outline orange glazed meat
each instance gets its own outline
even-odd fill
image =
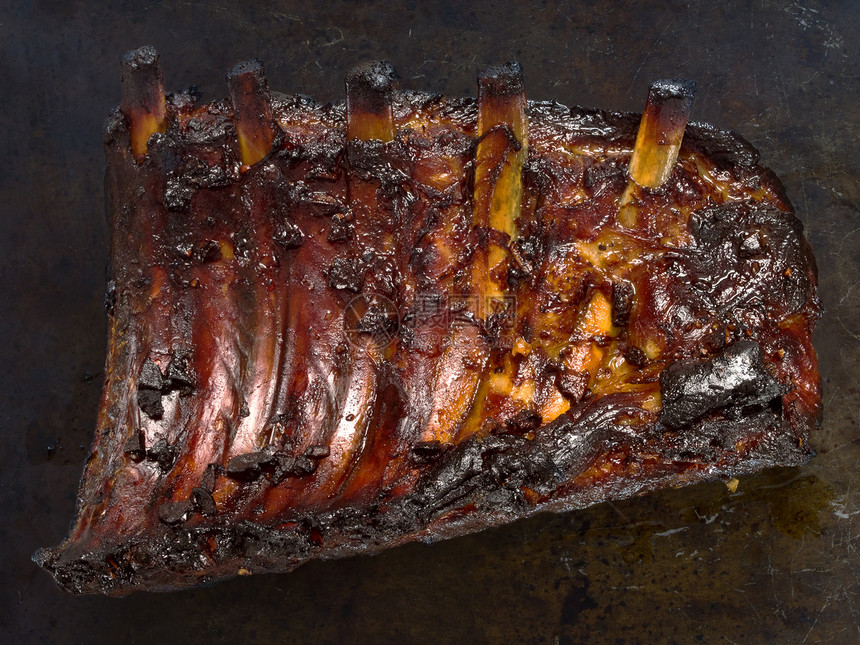
[[[819,376],[810,337],[819,313],[814,260],[779,182],[740,136],[688,120],[694,89],[689,81],[661,81],[653,84],[642,116],[527,101],[518,64],[494,67],[479,76],[477,101],[396,90],[388,63],[363,64],[346,75],[346,103],[320,106],[306,97],[270,93],[259,61],[239,64],[228,77],[230,99],[201,105],[193,92],[165,95],[155,51],[143,47],[123,57],[123,102],[106,123],[107,186],[112,234],[108,354],[97,431],[78,497],[77,519],[66,542],[35,555],[61,586],[75,593],[125,594],[137,590],[170,590],[245,573],[286,572],[308,560],[374,552],[406,542],[452,537],[546,511],[564,511],[657,489],[804,463],[813,455],[808,436],[820,417]]]

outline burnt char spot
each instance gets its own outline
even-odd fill
[[[564,397],[571,401],[579,401],[584,395],[587,389],[590,378],[589,371],[581,371],[575,372],[568,370],[559,370],[556,376],[556,386]]]
[[[305,181],[298,181],[290,182],[288,189],[288,202],[300,205],[309,210],[312,215],[324,217],[332,215],[336,213],[344,212],[347,208],[338,196],[327,192],[323,192],[313,191]],[[306,178],[311,179],[310,175]]]
[[[210,463],[204,470],[199,487],[211,493],[214,491],[216,478],[220,470],[223,471],[222,467],[216,463]]]
[[[665,79],[656,81],[652,83],[649,96],[660,100],[677,99],[682,99],[691,102],[696,91],[696,82],[686,79]]]
[[[412,449],[412,456],[415,461],[419,463],[425,463],[436,459],[442,454],[444,447],[442,443],[438,440],[422,441],[415,444]]]
[[[387,107],[391,99],[392,84],[399,77],[390,62],[384,61],[369,61],[355,66],[347,72],[346,79],[350,103],[350,109],[366,112],[375,113],[383,112]]]
[[[170,525],[182,523],[186,520],[194,508],[190,500],[183,500],[178,502],[168,501],[161,504],[158,509],[159,519],[163,522]]]
[[[253,452],[235,456],[228,461],[227,468],[227,474],[231,477],[238,479],[249,480],[255,479],[261,475],[261,462],[266,461],[270,456],[262,452]]]
[[[146,456],[148,460],[157,462],[160,468],[164,472],[168,472],[174,463],[176,455],[176,451],[175,447],[170,445],[164,437],[160,437],[147,452]]]
[[[685,135],[684,145],[696,149],[716,163],[717,167],[721,169],[730,169],[735,173],[741,172],[745,167],[750,168],[754,167],[759,161],[759,154],[751,144],[735,133],[719,129],[712,125],[703,123],[688,123]]]
[[[541,422],[541,416],[534,410],[525,409],[520,411],[515,415],[505,421],[505,428],[508,433],[517,434],[525,434],[538,428]]]
[[[295,459],[291,473],[300,476],[312,474],[316,469],[318,464],[316,460],[313,460],[305,456],[300,456],[295,458]]]
[[[147,389],[161,391],[163,387],[163,379],[162,374],[159,368],[151,359],[147,359],[143,365],[137,383],[139,389]]]
[[[196,487],[192,489],[191,500],[193,504],[194,508],[198,509],[203,516],[214,516],[217,512],[217,507],[213,497],[210,491],[200,487]]]
[[[794,217],[773,207],[745,204],[722,205],[696,212],[691,216],[690,227],[697,241],[698,249],[685,263],[688,272],[699,281],[702,294],[710,294],[719,308],[726,311],[750,306],[758,302],[773,310],[773,315],[787,316],[800,309],[806,302],[811,288],[807,270],[808,262],[802,236],[802,224]]]
[[[83,591],[95,583],[105,589],[111,589],[110,581],[105,578],[93,563],[83,559],[75,559],[61,568],[57,567],[52,554],[47,549],[36,553],[36,561],[53,572],[59,584],[74,593],[85,593]]]
[[[143,434],[139,431],[135,431],[127,441],[124,447],[124,452],[129,455],[133,461],[141,461],[145,456],[145,444]]]
[[[660,416],[661,422],[669,428],[679,428],[690,424],[711,412],[721,410],[737,414],[744,409],[765,406],[774,399],[787,392],[787,388],[775,381],[763,364],[761,347],[757,342],[750,340],[740,340],[712,358],[705,360],[678,361],[668,366],[660,375],[660,383],[663,406]]]
[[[396,315],[385,306],[374,302],[370,304],[367,310],[357,322],[355,328],[358,333],[370,334],[376,337],[380,337],[389,338],[397,332],[398,322]]]
[[[238,230],[233,235],[234,255],[241,260],[251,261],[254,255],[256,248],[255,239],[253,231],[249,224],[242,224]]]
[[[148,358],[142,366],[137,382],[137,403],[140,409],[150,418],[156,420],[162,418],[164,411],[161,399],[164,384],[161,372],[157,365]]]
[[[329,276],[329,285],[335,289],[351,291],[357,293],[361,291],[364,284],[365,274],[363,261],[359,258],[336,258],[331,266]]]
[[[273,454],[272,458],[267,464],[271,469],[271,478],[273,483],[277,484],[290,475],[294,474],[296,458],[283,452],[277,452]]]
[[[305,237],[300,228],[291,222],[284,221],[278,224],[273,235],[275,241],[286,250],[294,249],[299,247],[303,244]]]
[[[613,284],[612,295],[612,324],[616,327],[623,327],[628,324],[633,305],[634,291],[633,285],[629,282],[621,281]]]
[[[140,409],[149,417],[154,420],[161,419],[164,413],[164,409],[161,400],[162,393],[158,390],[146,389],[139,389],[137,393],[137,403]]]
[[[468,438],[445,452],[436,465],[417,483],[412,499],[421,506],[420,514],[430,519],[452,508],[474,504],[479,508],[491,508],[496,512],[515,514],[530,503],[523,496],[521,487],[525,486],[542,495],[550,494],[560,484],[583,469],[620,431],[615,419],[639,410],[636,399],[624,393],[585,401],[577,407],[575,420],[567,414],[537,430],[535,440],[512,434]]]
[[[319,460],[327,457],[330,453],[329,446],[314,445],[308,447],[302,456],[294,456],[282,451],[274,451],[268,449],[235,457],[228,463],[227,472],[231,477],[248,480],[255,479],[263,473],[275,483],[279,483],[289,476],[302,476],[310,474],[316,470]]]
[[[511,253],[514,260],[509,269],[507,281],[510,287],[514,288],[532,273],[542,251],[542,246],[544,242],[541,236],[535,235],[529,235],[531,236],[518,238],[510,247]]]
[[[330,455],[330,448],[325,445],[312,445],[307,448],[304,453],[304,456],[313,459],[319,459],[327,457]]]
[[[273,556],[280,555],[286,552],[293,553],[301,553],[304,549],[305,536],[294,530],[280,530],[274,529],[246,520],[239,523],[236,528],[236,545],[244,557],[259,556]]]
[[[598,163],[590,162],[585,164],[583,178],[583,186],[597,194],[601,192],[606,187],[626,181],[626,168],[622,166],[614,160],[609,160],[604,163]]]
[[[190,394],[195,385],[195,380],[190,358],[186,353],[176,354],[170,361],[166,372],[166,376],[170,389],[179,391],[182,396]]]
[[[629,344],[624,351],[624,357],[627,362],[636,367],[640,368],[645,366],[648,362],[648,358],[644,351],[637,347]]]
[[[727,345],[726,334],[726,329],[719,327],[710,333],[704,338],[703,343],[707,351],[713,354],[723,349]]]
[[[479,74],[478,79],[483,91],[492,96],[507,96],[521,94],[524,90],[522,69],[520,63],[516,62],[509,62],[502,65],[492,66],[488,68],[481,74]]]
[[[225,136],[229,121],[225,120],[218,123],[213,123],[216,127],[204,133],[198,120],[190,119],[185,135],[188,145],[178,142],[179,137],[168,134],[161,135],[161,145],[156,145],[162,152],[162,162],[165,173],[164,204],[168,210],[175,212],[187,212],[196,193],[201,189],[214,188],[226,186],[235,179],[235,167],[232,150],[227,147],[213,149],[205,144],[207,139],[212,140]]]
[[[735,419],[708,419],[697,422],[694,426],[675,431],[666,432],[661,441],[660,452],[664,459],[678,461],[691,461],[700,460],[713,463],[729,452],[736,451],[738,442],[747,442],[751,436],[759,436],[765,438],[755,448],[758,458],[771,459],[777,462],[798,451],[794,438],[777,432],[782,422],[781,416],[768,408]]]
[[[380,181],[380,190],[389,192],[403,182],[407,182],[411,179],[398,164],[392,164],[392,158],[399,150],[403,143],[397,139],[391,142],[383,142],[379,140],[369,140],[351,139],[347,145],[348,157],[351,173],[365,181]]]
[[[331,224],[331,228],[327,237],[327,241],[332,242],[341,242],[349,240],[352,237],[354,226],[352,219],[352,214],[348,212],[332,214]]]

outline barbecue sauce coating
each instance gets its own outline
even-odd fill
[[[635,193],[636,227],[616,221],[639,117],[529,101],[527,150],[516,239],[473,224],[473,182],[478,113],[475,102],[414,92],[393,95],[394,139],[347,142],[344,104],[320,106],[306,98],[273,93],[274,142],[270,153],[251,167],[242,164],[230,102],[199,105],[190,93],[168,96],[166,131],[154,134],[140,163],[133,154],[123,114],[116,112],[106,126],[107,186],[112,234],[108,356],[97,433],[80,489],[77,520],[67,541],[34,556],[69,592],[118,594],[173,589],[249,572],[287,571],[312,558],[375,552],[401,543],[455,536],[544,511],[563,511],[661,488],[807,462],[812,454],[808,436],[820,417],[819,375],[810,336],[819,314],[814,260],[780,184],[745,140],[710,126],[690,123],[671,176],[661,189]],[[505,303],[476,296],[473,266],[492,243],[507,251],[489,279],[504,287]],[[474,391],[462,387],[465,378],[479,383]]]

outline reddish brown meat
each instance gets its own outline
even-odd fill
[[[106,142],[111,230],[110,330],[105,383],[96,436],[80,490],[77,522],[65,543],[35,555],[64,588],[81,594],[173,589],[248,572],[287,571],[312,558],[374,552],[409,541],[443,539],[541,512],[568,510],[661,488],[807,462],[812,452],[808,438],[820,415],[819,376],[810,336],[819,313],[813,257],[778,181],[741,137],[703,124],[688,124],[678,156],[659,189],[638,186],[627,174],[640,117],[525,100],[517,67],[500,67],[482,76],[481,102],[393,90],[390,66],[359,67],[348,79],[348,104],[320,106],[303,97],[268,94],[260,65],[244,64],[231,75],[232,100],[199,105],[190,94],[168,95],[163,121],[152,107],[140,121],[134,107],[159,102],[131,97],[108,121]],[[139,50],[128,64],[150,75],[134,92],[159,91],[153,52]]]

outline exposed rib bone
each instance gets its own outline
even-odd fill
[[[391,100],[392,82],[397,76],[390,63],[382,61],[362,64],[351,69],[346,77],[347,111],[347,140],[359,139],[364,141],[377,140],[388,142],[394,138],[393,114]]]
[[[397,75],[389,62],[372,62],[353,67],[346,76],[347,114],[347,138],[349,142],[349,165],[347,169],[347,194],[355,225],[352,253],[356,257],[370,253],[376,262],[383,264],[393,262],[395,222],[397,218],[390,196],[382,189],[381,181],[368,167],[368,160],[388,156],[388,147],[378,145],[390,142],[394,136],[392,100],[392,82]],[[390,348],[370,335],[353,336],[349,351],[351,367],[332,431],[326,442],[331,448],[331,453],[320,465],[314,478],[327,483],[326,487],[314,490],[303,501],[312,505],[328,503],[350,485],[349,476],[380,429],[376,413],[380,384],[380,364]],[[385,285],[380,283],[374,270],[366,271],[362,292],[367,301],[353,301],[356,313],[366,313],[363,309],[378,295],[394,297],[393,293],[385,293]]]
[[[635,202],[640,188],[653,190],[661,187],[671,175],[680,150],[695,90],[695,82],[686,80],[662,80],[652,83],[640,124],[629,167],[630,181],[620,200],[618,220],[622,225],[631,228],[635,226],[638,212]]]
[[[147,151],[148,140],[155,132],[163,132],[166,128],[166,108],[162,70],[159,64],[158,54],[152,46],[145,46],[127,52],[121,57],[122,71],[122,92],[120,109],[128,120],[132,152],[139,162]]]
[[[678,156],[689,115],[695,88],[695,82],[684,80],[661,80],[652,84],[640,125],[629,168],[630,177],[639,185],[651,189],[656,189],[663,185],[671,173]]]
[[[262,62],[256,59],[237,64],[228,76],[229,91],[234,108],[234,118],[239,142],[241,159],[244,164],[252,165],[270,153],[275,134],[269,91]]]
[[[522,168],[527,155],[527,130],[526,103],[521,67],[516,62],[491,68],[478,76],[479,96],[478,133],[481,137],[476,152],[473,203],[473,225],[477,243],[472,257],[473,265],[470,299],[473,321],[468,324],[453,326],[451,343],[445,353],[445,370],[440,370],[434,391],[448,395],[436,401],[443,405],[434,408],[425,438],[446,442],[455,437],[465,437],[477,431],[489,385],[485,379],[489,352],[478,324],[484,324],[494,314],[501,313],[510,303],[503,301],[507,291],[508,244],[517,236],[516,223],[522,207]]]
[[[478,131],[481,138],[476,151],[474,197],[475,225],[503,233],[511,243],[516,237],[516,222],[520,214],[522,201],[522,169],[528,154],[528,125],[526,113],[526,99],[521,68],[517,62],[500,66],[492,67],[478,77],[479,95],[479,110]],[[487,258],[486,295],[492,298],[502,298],[505,288],[502,264],[509,254],[499,243],[498,236],[491,235]]]

